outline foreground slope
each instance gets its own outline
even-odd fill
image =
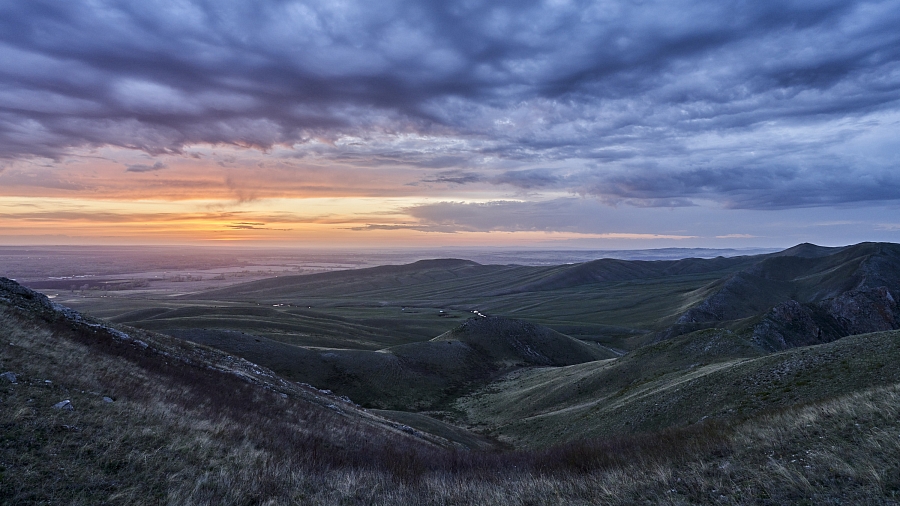
[[[331,394],[280,379],[264,368],[215,350],[173,338],[130,329],[127,333],[51,303],[47,298],[0,277],[0,373],[0,424],[3,428],[0,449],[0,503],[101,503],[110,498],[126,503],[158,502],[174,499],[172,490],[189,495],[191,489],[208,482],[211,496],[227,493],[216,489],[215,463],[238,462],[264,481],[268,459],[276,458],[309,468],[343,466],[365,467],[369,461],[389,461],[403,452],[430,452],[449,441],[415,431],[367,412]],[[244,494],[265,494],[263,482]]]

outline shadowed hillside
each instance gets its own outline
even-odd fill
[[[697,423],[702,420],[728,420],[752,418],[770,410],[818,402],[875,386],[891,385],[900,382],[900,332],[896,331],[847,337],[825,344],[768,354],[728,331],[708,330],[647,346],[619,359],[557,368],[527,369],[510,373],[457,402],[456,407],[464,414],[459,421],[516,446],[540,446],[614,433],[639,433]]]
[[[618,356],[595,345],[590,345],[550,329],[527,322],[496,317],[471,318],[458,327],[432,340],[431,342],[452,344],[458,342],[467,345],[476,352],[495,363],[519,366],[565,366]]]
[[[600,346],[587,344],[551,330],[525,322],[492,317],[471,319],[453,330],[430,341],[406,344],[375,351],[337,349],[310,349],[287,345],[249,334],[231,331],[189,330],[169,331],[173,335],[216,347],[265,365],[283,376],[332,390],[364,405],[386,409],[422,410],[434,408],[498,374],[516,368],[552,365],[559,366],[576,364],[616,356]]]
[[[705,299],[681,315],[676,325],[661,335],[668,337],[706,327],[723,327],[741,331],[749,335],[753,342],[766,349],[775,350],[826,342],[849,335],[900,328],[900,308],[895,297],[900,293],[900,246],[887,243],[864,243],[844,248],[828,249],[802,245],[768,257],[749,268],[697,290]]]
[[[565,289],[594,283],[627,281],[719,272],[750,265],[755,261],[755,257],[738,257],[703,259],[691,258],[673,261],[632,261],[613,259],[602,259],[567,267],[552,273],[542,279],[511,290],[511,293],[520,292]]]

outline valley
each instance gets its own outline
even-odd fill
[[[866,243],[840,248],[824,248],[805,244],[779,252],[727,257],[662,260],[600,259],[565,265],[482,264],[468,259],[428,259],[402,264],[273,277],[175,294],[130,289],[101,293],[57,293],[49,300],[10,281],[5,285],[6,323],[19,319],[56,325],[104,329],[110,337],[90,337],[88,348],[124,332],[186,364],[241,359],[268,388],[318,405],[339,406],[340,416],[361,417],[368,431],[400,431],[412,465],[450,450],[465,454],[464,464],[417,468],[425,483],[439,475],[461,477],[482,464],[501,473],[505,466],[523,465],[540,475],[542,466],[570,477],[570,465],[607,476],[643,462],[656,462],[686,476],[697,459],[728,459],[735,472],[768,465],[752,453],[770,444],[754,435],[780,424],[785,438],[810,438],[805,425],[793,425],[792,413],[809,417],[864,403],[834,416],[842,420],[873,419],[868,438],[898,424],[875,400],[895,396],[900,374],[900,246],[888,243]],[[845,465],[845,481],[831,482],[814,467],[798,468],[784,461],[786,480],[798,472],[822,485],[821,498],[845,497],[848,482],[869,494],[874,488],[859,468],[900,453],[900,445],[892,444]],[[797,493],[798,482],[768,484],[761,474],[742,484],[756,499]],[[895,461],[878,477],[881,497],[894,498],[900,489],[900,473]],[[841,440],[841,424],[814,436],[829,439],[834,449],[858,439]],[[3,353],[3,368],[27,367],[13,347]],[[671,497],[704,502],[703,488]],[[52,376],[53,367],[45,367],[36,377]],[[166,377],[176,370],[165,368],[153,372]],[[381,463],[365,472],[385,473]],[[745,449],[735,446],[747,438],[754,439]],[[743,496],[722,496],[737,505]],[[645,485],[656,479],[640,473]],[[380,442],[396,436],[372,435]],[[334,464],[342,470],[358,465]]]

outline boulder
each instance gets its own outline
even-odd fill
[[[74,411],[74,407],[72,404],[70,400],[64,400],[60,402],[53,405],[53,408],[58,409],[70,411]]]

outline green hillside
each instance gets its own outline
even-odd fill
[[[728,331],[708,330],[649,346],[618,359],[557,368],[537,368],[513,372],[487,385],[481,390],[459,400],[454,406],[463,414],[461,421],[517,446],[539,446],[611,434],[638,433],[694,424],[704,420],[740,420],[789,406],[815,403],[875,386],[891,385],[900,382],[900,332],[896,331],[848,337],[817,346],[797,348],[774,354],[765,354]]]
[[[772,306],[741,319],[706,321],[714,326],[651,342],[674,320],[714,296],[734,272],[680,273],[671,277],[592,282],[578,286],[490,296],[497,304],[518,303],[523,312],[560,311],[573,320],[593,306],[611,326],[643,321],[645,332],[620,339],[636,348],[625,354],[529,321],[489,316],[463,320],[463,310],[414,307],[407,317],[450,327],[425,338],[429,324],[391,340],[392,330],[353,313],[364,306],[333,304],[331,310],[218,301],[108,301],[99,311],[162,328],[186,340],[84,317],[6,279],[0,279],[0,427],[0,504],[654,504],[896,503],[900,492],[900,331],[849,335],[773,353],[768,341],[755,340],[758,331],[801,334],[808,321],[790,327],[786,303],[818,324],[832,317],[844,333],[851,325],[890,324],[893,308],[891,249],[875,245],[841,258],[817,248],[800,248],[801,258],[814,260],[792,278],[782,263],[764,261],[744,270],[768,281],[850,288],[819,299],[759,299]],[[290,342],[296,327],[277,325],[296,316],[295,325],[317,325],[324,342],[349,343],[345,348],[322,348]],[[367,411],[337,395],[346,391],[354,401],[396,409]],[[336,385],[335,394],[297,382],[312,378],[318,388]]]
[[[616,356],[613,352],[596,345],[587,344],[545,328],[525,322],[492,317],[471,319],[455,329],[432,340],[390,347],[375,351],[347,349],[311,349],[289,345],[243,332],[204,330],[183,330],[169,331],[172,335],[200,343],[212,345],[266,366],[284,377],[332,390],[365,406],[387,409],[418,410],[439,408],[446,402],[506,371],[540,365],[570,365]]]
[[[78,298],[65,299],[66,303],[97,316],[143,328],[166,332],[193,329],[244,331],[294,345],[372,350],[409,342],[426,341],[455,327],[476,309],[483,314],[528,320],[574,337],[621,349],[631,349],[642,342],[637,338],[670,327],[690,304],[696,303],[684,296],[758,260],[755,256],[732,259],[632,262],[605,260],[583,264],[550,267],[486,266],[462,260],[423,261],[403,266],[391,266],[299,276],[284,276],[181,297],[152,299]],[[602,270],[606,278],[599,280],[582,276],[585,270]]]

